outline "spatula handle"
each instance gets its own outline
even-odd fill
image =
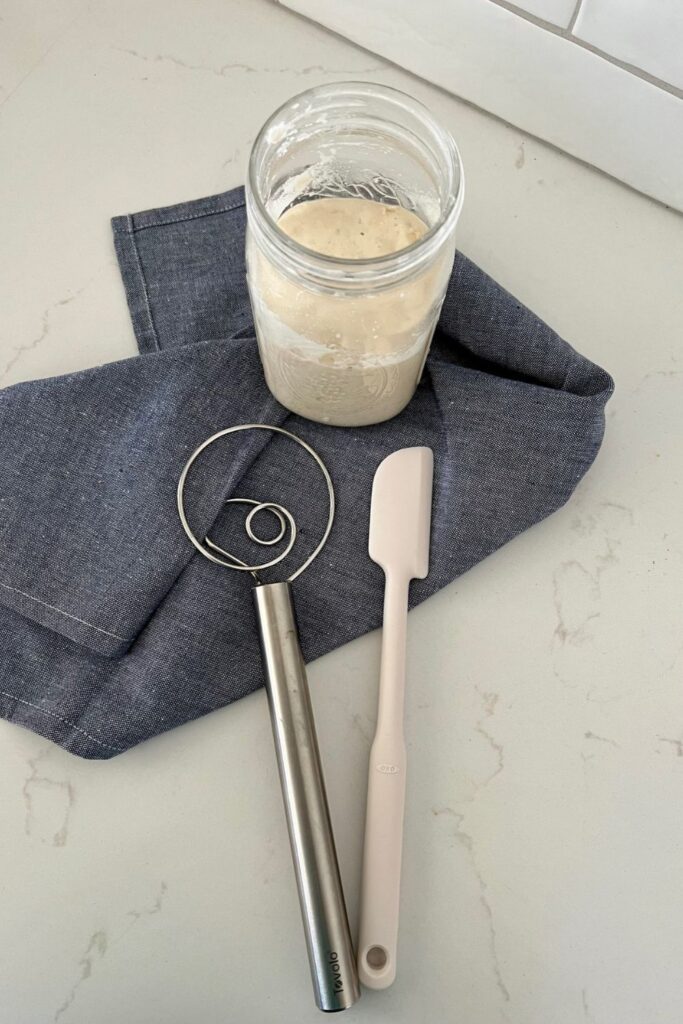
[[[396,972],[406,768],[406,756],[403,727],[408,590],[409,580],[387,574],[385,596],[377,729],[370,753],[362,881],[358,958],[359,977],[369,988],[384,989],[393,982]]]

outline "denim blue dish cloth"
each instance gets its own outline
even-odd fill
[[[326,427],[292,416],[270,396],[262,376],[247,293],[243,258],[245,215],[243,190],[113,220],[114,239],[140,352],[133,358],[61,377],[19,384],[0,391],[0,714],[84,757],[104,758],[240,698],[262,684],[249,576],[212,565],[192,549],[177,520],[175,490],[180,470],[198,443],[223,427],[253,421],[284,426],[310,443],[326,461],[336,485],[339,511],[325,552],[294,585],[304,654],[309,661],[380,625],[383,575],[366,553],[372,475],[387,453],[404,446],[429,445],[435,452],[435,483],[430,576],[412,586],[411,603],[418,604],[512,538],[565,504],[597,454],[604,431],[604,407],[614,387],[607,373],[583,357],[461,254],[457,256],[433,348],[416,395],[406,411],[388,423],[358,429]],[[300,558],[317,543],[326,513],[324,485],[312,460],[284,437],[254,432],[234,435],[215,447],[190,476],[188,503],[194,528],[247,559],[255,554],[243,533],[243,515],[224,500],[234,494],[288,505],[301,528]]]

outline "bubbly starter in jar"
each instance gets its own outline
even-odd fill
[[[337,425],[361,425],[390,419],[408,404],[419,379],[441,304],[443,291],[451,267],[452,251],[403,283],[382,290],[342,292],[315,290],[286,276],[259,251],[248,251],[249,286],[262,362],[270,390],[282,404],[304,417]],[[359,198],[324,198],[302,201],[284,211],[277,225],[294,240],[314,252],[344,260],[365,260],[394,253],[413,244],[428,230],[425,224],[417,215],[402,207]]]

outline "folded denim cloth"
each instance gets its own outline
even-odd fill
[[[115,243],[141,356],[62,377],[20,384],[0,391],[0,714],[85,757],[104,758],[243,696],[262,684],[248,577],[210,564],[191,547],[178,522],[175,499],[178,476],[191,451],[210,433],[244,421],[285,425],[321,453],[335,481],[339,509],[326,551],[295,584],[304,655],[309,661],[379,625],[382,605],[382,573],[366,554],[372,474],[386,454],[405,445],[429,445],[435,452],[435,483],[430,577],[413,584],[410,601],[415,605],[566,502],[598,451],[604,431],[604,407],[614,387],[608,374],[578,353],[462,255],[458,255],[422,383],[406,411],[388,423],[362,428],[330,428],[292,416],[271,397],[263,381],[247,293],[243,255],[245,219],[243,190],[113,220]],[[309,551],[318,540],[326,512],[325,488],[312,461],[283,437],[254,432],[234,435],[210,451],[192,475],[188,498],[194,526],[244,557],[243,521],[225,501],[230,494],[280,502],[291,508]]]

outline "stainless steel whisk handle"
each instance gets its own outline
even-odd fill
[[[348,1008],[360,997],[358,975],[345,905],[324,784],[305,668],[300,648],[290,583],[284,582],[256,586],[253,591],[272,727],[316,1003],[322,1011],[335,1011]]]

